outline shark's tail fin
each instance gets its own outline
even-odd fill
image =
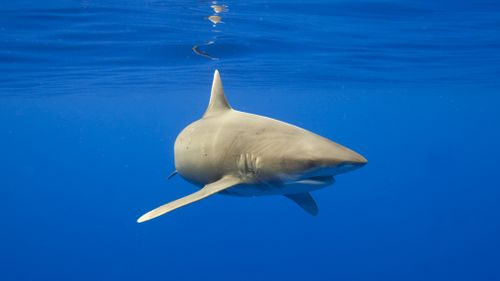
[[[205,113],[202,117],[206,117],[218,114],[231,109],[231,107],[227,101],[224,92],[222,84],[218,70],[215,70],[209,104]]]

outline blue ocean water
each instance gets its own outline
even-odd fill
[[[0,1],[0,219],[0,280],[421,280],[500,280],[500,183],[498,169],[500,134],[500,4],[496,1],[414,1],[410,0],[296,1],[216,1],[224,9],[216,14],[210,1],[90,0]],[[321,212],[316,218],[308,215],[290,201],[278,196],[250,198],[215,196],[146,223],[136,224],[136,219],[146,211],[196,190],[180,177],[165,179],[173,169],[173,144],[179,131],[202,115],[208,102],[213,70],[219,69],[229,101],[235,109],[269,116],[304,127],[362,153],[370,163],[358,171],[338,176],[336,184],[313,193]]]

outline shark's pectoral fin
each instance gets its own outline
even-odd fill
[[[303,209],[310,214],[314,216],[316,216],[317,215],[319,211],[316,203],[314,199],[311,195],[310,193],[306,192],[305,193],[291,194],[285,194],[284,196],[292,200]]]
[[[139,223],[155,218],[178,208],[186,205],[200,200],[212,195],[216,193],[229,188],[240,183],[240,179],[236,177],[230,176],[226,176],[215,182],[205,185],[202,189],[189,195],[176,200],[161,206],[147,213],[140,217],[137,221]]]

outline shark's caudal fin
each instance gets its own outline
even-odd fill
[[[169,212],[186,205],[200,200],[205,198],[216,193],[229,188],[240,183],[240,179],[232,176],[225,176],[219,180],[205,186],[200,190],[189,195],[173,201],[157,208],[147,213],[140,217],[137,221],[139,223],[155,218]]]
[[[310,193],[306,192],[307,193],[289,194],[283,195],[286,197],[290,199],[311,215],[315,216],[317,215],[319,211],[316,203],[314,199],[311,195]]]
[[[218,70],[215,70],[212,86],[210,99],[209,104],[203,116],[204,117],[212,116],[223,112],[231,109],[231,107],[227,101],[225,97],[223,88],[222,84]]]

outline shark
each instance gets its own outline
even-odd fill
[[[175,171],[168,178],[178,173],[185,179],[199,188],[196,192],[168,203],[144,214],[136,222],[141,223],[216,194],[222,194],[247,197],[271,195],[279,195],[290,199],[311,215],[318,215],[318,207],[310,192],[333,185],[336,175],[355,170],[367,164],[367,159],[356,152],[319,135],[299,127],[268,117],[243,112],[233,109],[226,98],[218,69],[215,70],[208,107],[202,117],[184,128],[175,139],[174,150]]]

